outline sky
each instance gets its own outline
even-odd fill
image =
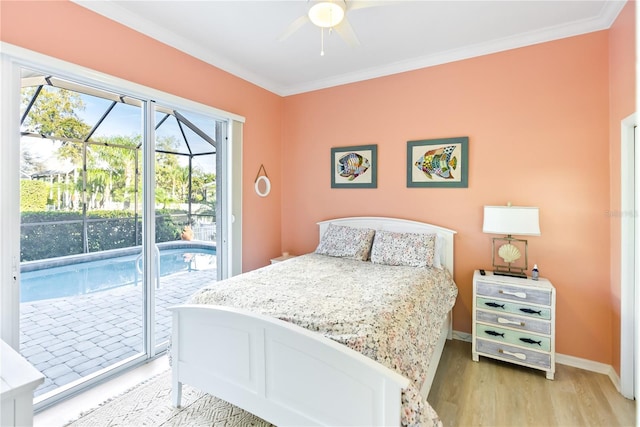
[[[138,106],[121,103],[117,103],[97,129],[92,138],[120,136],[131,137],[137,137],[142,133],[143,123],[142,109]],[[27,143],[25,138],[24,149],[29,151],[33,156],[45,161],[50,169],[68,169],[69,166],[57,160],[55,153],[60,144],[43,139],[35,138],[28,138],[34,140]],[[110,100],[86,94],[80,94],[85,109],[75,111],[77,116],[91,127],[97,124],[112,103]],[[156,132],[156,140],[158,141],[164,138],[172,138],[181,143],[180,152],[188,153],[182,134],[176,120],[173,116],[163,122]],[[179,112],[214,140],[215,131],[215,120],[202,115],[186,111]],[[208,153],[214,151],[213,147],[190,129],[184,125],[183,129],[193,153]],[[215,156],[194,156],[192,164],[207,173],[215,173]],[[188,156],[179,156],[179,163],[185,167],[188,163]],[[160,121],[165,115],[159,111],[156,115],[156,121]],[[48,90],[59,90],[56,88],[44,87]]]

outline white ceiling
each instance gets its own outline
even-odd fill
[[[284,40],[278,40],[295,20],[305,15],[312,2],[305,0],[275,1],[271,0],[249,1],[107,0],[74,0],[79,4],[275,93],[284,96],[392,74],[609,28],[625,4],[625,0],[481,1],[402,1],[347,1],[347,18],[361,44],[353,46],[348,44],[335,32],[328,34],[325,29],[325,56],[320,56],[321,29],[308,22]]]

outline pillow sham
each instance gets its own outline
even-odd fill
[[[375,235],[371,251],[371,260],[373,263],[397,266],[430,267],[434,266],[436,234],[412,233],[403,233],[378,230]]]
[[[319,244],[314,253],[331,256],[349,258],[364,261],[368,260],[372,243],[374,238],[375,230],[366,228],[359,228],[330,224],[323,235]]]

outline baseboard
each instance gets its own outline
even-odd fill
[[[471,334],[453,330],[452,334],[453,338],[454,339],[467,342],[471,342],[472,340],[472,336]]]
[[[585,370],[602,374],[607,375],[615,387],[618,392],[621,392],[620,383],[620,379],[614,368],[610,365],[568,355],[556,353],[556,363],[557,363]]]
[[[607,375],[619,393],[621,392],[620,383],[620,379],[614,368],[610,365],[568,355],[556,353],[555,357],[556,363],[606,375]],[[453,338],[454,339],[467,342],[472,342],[472,336],[471,334],[454,330],[452,334]]]

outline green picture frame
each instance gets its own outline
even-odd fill
[[[439,187],[468,188],[468,137],[457,137],[453,138],[407,141],[407,187]]]
[[[377,188],[377,145],[363,145],[359,146],[335,147],[331,148],[331,188]]]

